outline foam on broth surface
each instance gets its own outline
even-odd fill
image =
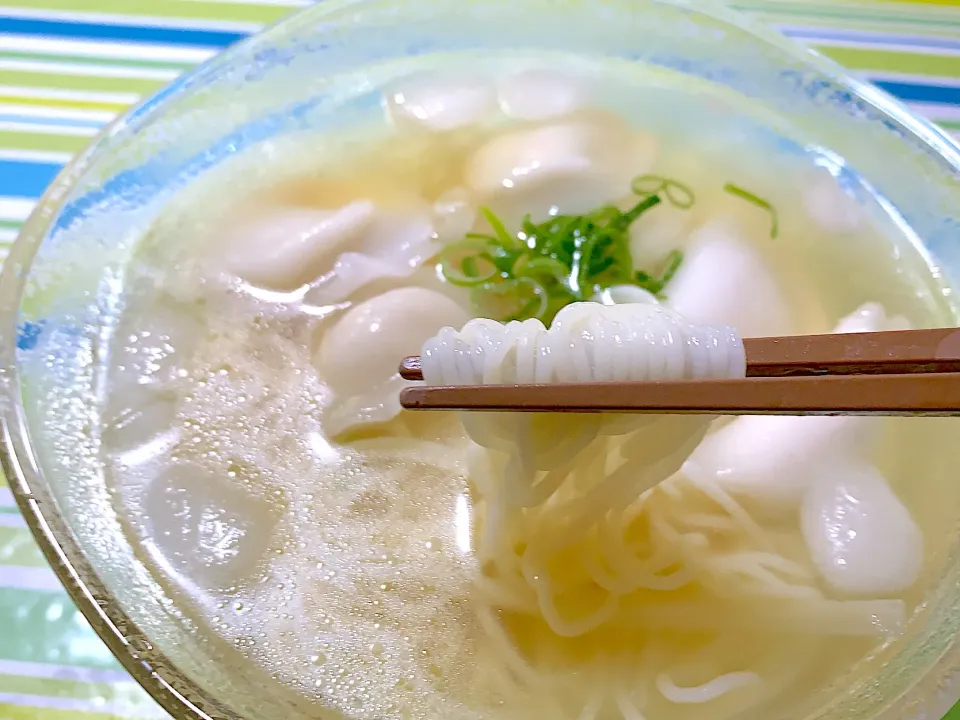
[[[437,207],[468,184],[513,228],[524,214],[579,213],[629,194],[629,177],[649,173],[681,180],[697,195],[693,208],[681,214],[667,206],[638,220],[633,260],[655,262],[675,247],[688,253],[673,286],[687,285],[685,311],[740,325],[744,335],[826,332],[862,304],[873,300],[918,328],[955,322],[925,261],[851,170],[762,126],[715,97],[697,96],[652,76],[604,81],[574,73],[551,79],[573,94],[592,87],[582,106],[555,89],[533,104],[515,83],[501,91],[500,104],[520,118],[506,119],[484,94],[511,63],[501,59],[486,69],[474,63],[466,80],[397,81],[383,90],[389,100],[406,93],[390,124],[372,124],[340,136],[306,135],[255,147],[186,188],[151,228],[125,280],[126,298],[112,342],[101,450],[117,510],[140,557],[213,648],[230,644],[274,682],[345,718],[614,718],[660,720],[769,716],[771,706],[782,712],[856,667],[865,671],[885,638],[790,634],[776,627],[661,629],[640,617],[632,629],[603,628],[576,638],[558,638],[539,617],[491,605],[476,588],[484,569],[476,556],[477,484],[467,461],[474,448],[454,415],[370,413],[370,402],[389,403],[399,386],[360,379],[361,405],[342,403],[343,389],[331,386],[331,361],[318,360],[325,340],[348,313],[387,292],[417,287],[453,306],[442,318],[475,315],[464,289],[445,283],[429,253],[415,250],[394,263],[409,268],[344,291],[328,281],[304,290],[240,281],[222,264],[223,247],[278,208],[295,208],[312,232],[330,219],[316,215],[363,199],[388,215],[389,228],[417,230],[402,214],[423,209],[440,230]],[[882,440],[869,456],[924,531],[925,564],[919,580],[900,596],[914,609],[937,573],[958,491],[950,476],[951,420],[882,420]],[[598,178],[568,173],[557,183],[501,196],[482,179],[497,163],[477,153],[508,136],[558,123],[542,112],[595,129],[600,142],[617,137],[609,161],[616,169]],[[714,675],[754,669],[759,657],[776,670],[762,692],[737,687],[712,702],[670,701],[672,690],[645,668],[669,669],[676,687],[700,686]],[[798,557],[805,555],[796,512],[771,518],[758,511],[758,522]],[[779,234],[772,240],[768,213],[723,191],[726,184],[753,189],[778,210]],[[333,357],[361,369],[383,340],[371,346],[339,344]],[[431,94],[443,91],[453,112],[430,111]],[[418,326],[411,324],[410,347],[394,359],[419,352]],[[670,598],[699,602],[703,596],[695,586]],[[736,256],[724,243],[732,236],[749,250]],[[700,498],[688,510],[703,515],[715,510]],[[349,240],[330,257],[357,249],[361,241]],[[704,283],[721,288],[716,296],[697,295]],[[304,267],[277,259],[288,274]],[[621,192],[607,189],[625,173]]]

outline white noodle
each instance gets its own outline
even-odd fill
[[[677,686],[667,674],[663,673],[656,676],[656,686],[660,693],[671,702],[679,704],[691,704],[708,702],[740,688],[762,683],[760,676],[753,672],[741,671],[721,675],[702,685],[686,687]]]
[[[730,514],[759,545],[765,549],[772,549],[772,544],[764,531],[750,516],[739,503],[714,481],[705,477],[697,477],[689,474],[688,480]]]
[[[577,720],[596,720],[599,713],[602,708],[603,702],[603,696],[599,693],[596,692],[591,694],[590,698],[583,708],[581,712],[578,716]]]
[[[736,332],[729,328],[713,328],[689,324],[665,307],[645,304],[601,305],[593,303],[573,303],[558,312],[549,330],[536,320],[499,324],[487,319],[470,320],[459,332],[446,327],[424,344],[421,355],[424,380],[428,384],[458,385],[603,381],[726,377],[743,376],[745,366],[743,344]]]
[[[493,610],[489,606],[480,605],[476,610],[476,616],[482,628],[495,643],[499,650],[498,656],[503,660],[507,667],[516,677],[518,681],[533,686],[543,684],[544,680],[543,675],[534,670],[520,654],[505,632],[502,626],[494,616]]]
[[[645,717],[629,698],[622,693],[618,693],[616,700],[618,709],[620,710],[623,720],[646,720]]]
[[[710,418],[699,416],[564,415],[464,413],[461,418],[473,444],[466,463],[476,494],[477,553],[485,572],[476,582],[479,622],[503,654],[509,674],[523,685],[548,683],[536,662],[524,658],[495,613],[512,613],[523,622],[544,622],[552,635],[538,647],[549,648],[555,635],[566,642],[585,637],[590,645],[606,637],[642,638],[621,662],[641,672],[635,680],[569,700],[580,705],[579,720],[595,720],[614,704],[623,720],[647,720],[654,687],[669,703],[707,704],[753,685],[762,697],[772,697],[801,672],[780,657],[757,652],[755,669],[724,673],[723,661],[746,633],[762,633],[776,646],[784,634],[795,638],[883,636],[900,631],[906,608],[901,600],[839,601],[825,599],[809,561],[777,552],[802,543],[798,529],[766,529],[714,479],[685,461],[707,432]],[[730,329],[695,328],[663,308],[580,304],[563,309],[549,331],[536,321],[501,325],[488,320],[471,321],[459,332],[447,328],[423,346],[424,376],[427,383],[461,384],[734,377],[745,374],[742,342]],[[670,670],[691,663],[713,678],[700,686],[682,687],[674,684]],[[715,640],[677,644],[662,637],[662,633],[710,633]],[[733,700],[710,711],[713,718],[733,718],[744,707]],[[550,687],[555,699],[567,696],[561,675]],[[605,673],[605,662],[599,659],[586,671]]]

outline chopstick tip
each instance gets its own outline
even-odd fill
[[[411,356],[404,359],[399,366],[399,373],[401,377],[406,380],[417,381],[423,380],[421,365],[421,360],[419,356]]]

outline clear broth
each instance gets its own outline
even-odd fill
[[[215,651],[260,670],[271,688],[311,707],[349,718],[579,718],[597,683],[625,683],[651,653],[673,653],[704,643],[703,636],[663,636],[641,652],[634,637],[592,636],[589,641],[544,643],[542,627],[506,612],[499,617],[507,635],[490,634],[474,613],[474,580],[480,570],[470,550],[471,486],[456,459],[467,445],[454,416],[410,415],[334,438],[323,427],[332,392],[315,368],[312,348],[349,307],[391,287],[411,286],[435,288],[468,308],[465,293],[444,283],[430,264],[408,278],[371,283],[342,303],[308,306],[208,277],[205,255],[237,218],[275,204],[331,208],[364,196],[385,207],[403,204],[412,194],[431,201],[459,183],[465,158],[504,126],[476,127],[445,134],[410,133],[376,121],[345,134],[308,134],[254,147],[185,188],[150,228],[127,275],[124,306],[114,338],[103,415],[103,457],[118,513],[137,552],[183,614]],[[657,80],[616,77],[600,83],[588,114],[659,136],[662,150],[651,172],[690,184],[698,197],[685,226],[688,230],[713,217],[734,218],[770,269],[791,311],[791,333],[827,333],[839,318],[871,300],[922,328],[956,322],[930,266],[895,216],[852,171],[830,154],[788,139],[720,98],[696,94]],[[950,459],[960,426],[952,420],[887,419],[876,463],[926,533],[926,569],[906,600],[916,609],[941,569],[960,496]],[[775,696],[736,717],[769,718],[877,661],[883,643],[873,639],[792,637],[786,651],[797,655],[796,673]],[[856,233],[830,234],[815,226],[798,200],[815,173],[831,175],[858,203],[863,219]],[[545,694],[506,695],[499,683],[503,636],[518,645],[539,671],[562,674],[568,693],[559,716]],[[647,720],[714,719],[737,709],[676,705],[652,698],[643,711]],[[768,215],[723,191],[726,182],[757,189],[778,209],[780,233],[771,240]],[[408,437],[446,446],[449,462],[419,460],[396,450]],[[730,655],[747,659],[771,638],[744,633]],[[597,710],[599,718],[627,716],[609,703]],[[599,656],[602,678],[583,670]]]

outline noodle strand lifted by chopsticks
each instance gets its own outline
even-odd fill
[[[614,706],[625,720],[647,720],[652,706],[701,704],[716,708],[716,717],[734,717],[739,706],[779,685],[794,669],[763,654],[745,655],[739,668],[725,665],[743,632],[776,647],[780,636],[880,635],[896,631],[903,622],[904,604],[899,600],[839,601],[825,599],[809,566],[780,552],[785,537],[765,528],[715,480],[685,461],[707,432],[711,417],[686,415],[644,417],[521,413],[463,413],[464,428],[477,444],[470,452],[469,473],[476,495],[474,538],[483,573],[476,585],[479,624],[502,645],[507,669],[520,683],[545,682],[540,665],[526,658],[521,646],[554,664],[552,692],[565,697],[562,668],[604,676],[608,655],[617,655],[616,667],[636,667],[639,673],[623,685],[599,683],[602,692],[578,699],[580,719],[593,720]],[[477,321],[484,339],[497,352],[474,353],[470,322],[461,332],[445,331],[424,347],[424,378],[449,384],[627,378],[695,377],[698,372],[743,376],[742,344],[733,335],[687,327],[666,311],[571,306],[562,310],[549,331],[534,321],[500,327],[488,321]],[[696,667],[698,682],[680,685],[674,679],[675,667]],[[803,544],[796,528],[788,542]],[[600,353],[621,353],[615,362]],[[670,647],[666,654],[649,650]]]

